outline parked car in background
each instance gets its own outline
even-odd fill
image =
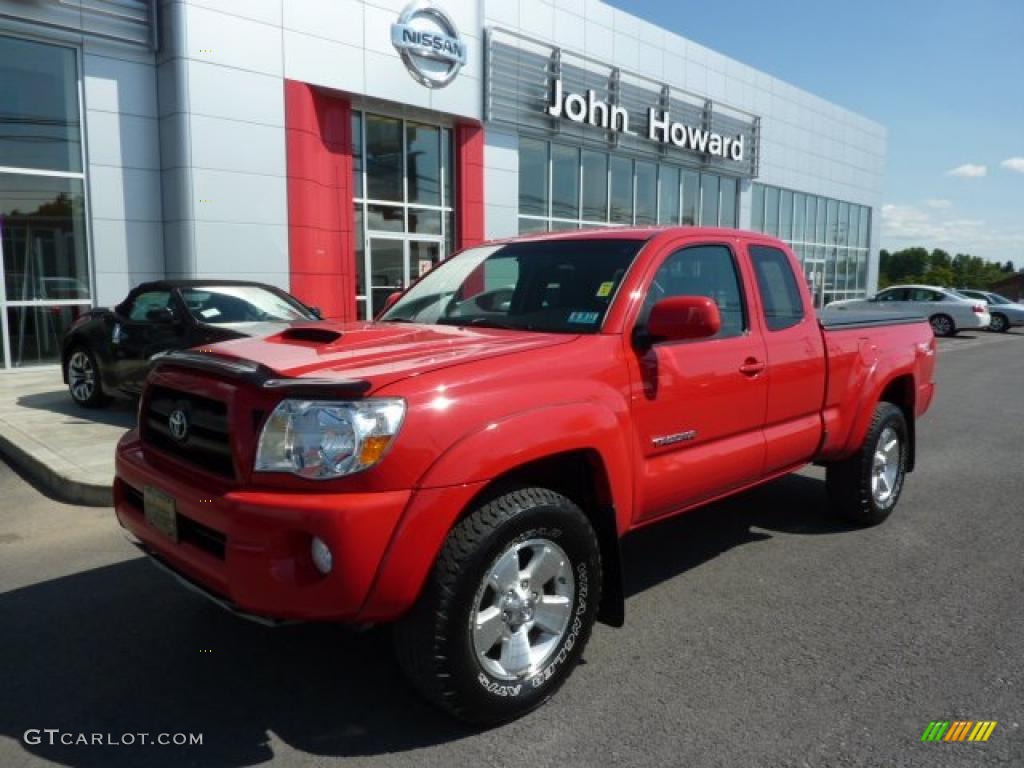
[[[64,380],[74,401],[85,408],[101,406],[112,396],[133,396],[140,391],[153,359],[162,353],[243,337],[279,333],[293,322],[307,323],[319,320],[319,313],[278,288],[254,282],[213,280],[170,280],[144,283],[132,290],[125,300],[112,309],[98,308],[85,313],[71,325],[62,340],[62,364]]]
[[[954,290],[940,287],[921,285],[887,287],[871,298],[839,301],[828,304],[823,311],[824,316],[839,311],[854,310],[869,310],[908,313],[917,313],[928,319],[936,336],[953,336],[961,330],[987,328],[992,320],[986,303],[975,298],[970,298]]]
[[[974,299],[979,299],[988,303],[991,319],[989,329],[995,332],[1006,332],[1012,327],[1024,326],[1024,303],[1014,302],[1008,298],[996,293],[974,289],[959,289],[957,292]]]

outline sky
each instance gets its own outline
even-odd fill
[[[883,124],[888,129],[888,155],[883,197],[881,247],[893,250],[914,245],[975,254],[996,261],[1014,260],[1017,269],[1024,268],[1024,0],[728,0],[724,2],[685,0],[611,0],[611,4]]]

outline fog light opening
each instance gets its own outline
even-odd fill
[[[326,575],[331,572],[333,565],[333,556],[331,550],[323,540],[318,537],[313,537],[311,544],[311,555],[314,565],[321,574]]]

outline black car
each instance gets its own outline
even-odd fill
[[[166,280],[140,284],[114,309],[94,309],[82,316],[69,328],[62,341],[62,365],[64,380],[74,401],[84,407],[99,407],[112,396],[134,396],[140,392],[154,356],[165,351],[184,349],[247,336],[269,335],[280,331],[292,323],[305,323],[321,319],[318,310],[308,307],[280,289],[255,282],[216,280]]]

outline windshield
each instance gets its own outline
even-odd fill
[[[313,314],[290,298],[264,287],[253,285],[211,285],[182,288],[180,293],[192,316],[199,322],[213,324],[223,324],[253,322],[279,322],[316,320]]]
[[[1004,296],[994,293],[987,293],[985,295],[989,304],[998,305],[1012,304],[1012,301]]]
[[[381,321],[465,325],[567,333],[594,333],[599,331],[605,315],[625,274],[645,241],[607,238],[539,241],[480,247],[465,252],[438,267],[417,283],[382,317]]]

